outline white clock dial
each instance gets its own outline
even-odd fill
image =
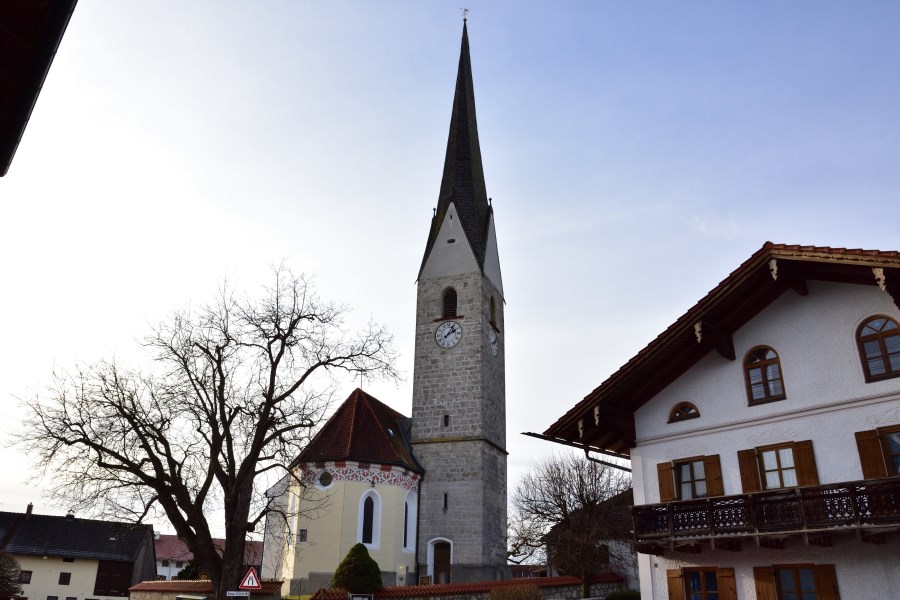
[[[454,346],[460,341],[462,333],[461,325],[454,321],[444,321],[437,329],[435,333],[435,339],[438,345],[445,348],[450,348]]]

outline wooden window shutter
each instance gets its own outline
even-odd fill
[[[797,442],[793,444],[793,450],[794,460],[797,471],[798,486],[818,485],[819,482],[812,443],[809,439],[805,441]]]
[[[672,462],[666,462],[657,464],[660,498],[660,502],[668,502],[676,499],[674,479],[674,472]]]
[[[816,590],[818,600],[840,600],[838,589],[835,567],[832,563],[825,565],[816,565],[814,568],[814,574]]]
[[[878,478],[887,476],[887,472],[883,456],[881,442],[877,430],[869,430],[865,431],[859,431],[855,433],[864,479]]]
[[[716,572],[718,588],[718,596],[719,600],[737,600],[736,586],[734,568],[718,568]]]
[[[685,600],[684,585],[683,574],[681,569],[669,569],[667,572],[668,596],[669,600]]]
[[[743,450],[738,452],[738,457],[742,488],[743,493],[748,493],[760,491],[761,487],[758,469],[756,452],[753,448],[749,450]]]
[[[704,456],[704,467],[708,496],[720,496],[724,495],[723,482],[719,455],[713,455],[709,456]]]
[[[776,600],[776,595],[773,570],[771,567],[753,567],[753,574],[756,592],[756,600]]]

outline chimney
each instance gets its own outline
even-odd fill
[[[32,514],[33,508],[33,503],[30,502],[27,506],[25,516],[26,519],[29,519]]]
[[[74,520],[74,511],[70,509],[67,513],[65,517],[66,520]]]

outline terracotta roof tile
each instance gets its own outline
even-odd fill
[[[408,441],[409,419],[361,390],[357,388],[337,410],[298,457],[296,462],[300,464],[330,461],[349,460],[386,465],[401,466],[418,473],[424,472],[412,455]]]

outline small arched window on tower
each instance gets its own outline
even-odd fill
[[[495,329],[499,329],[497,322],[496,305],[496,301],[494,296],[491,296],[490,301],[490,323]]]
[[[457,291],[451,287],[444,291],[442,299],[442,318],[449,318],[457,316]]]

